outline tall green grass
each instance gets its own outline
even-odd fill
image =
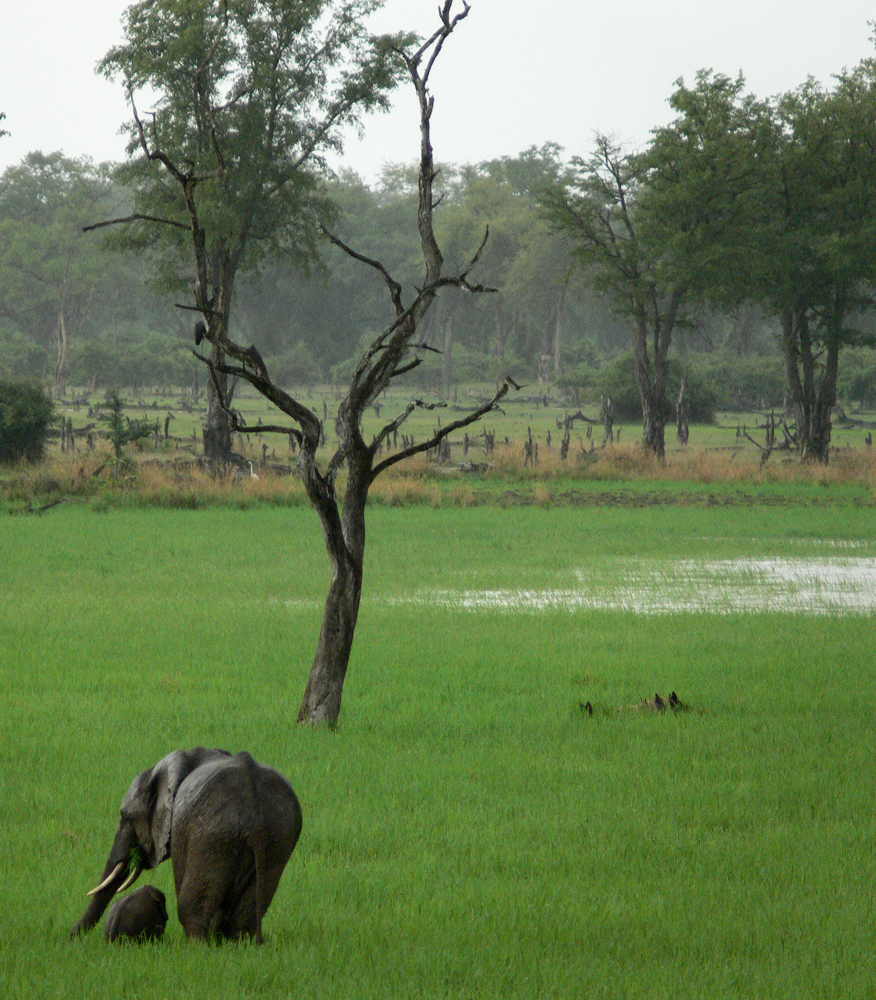
[[[370,513],[365,595],[339,732],[301,730],[294,721],[316,639],[328,575],[318,523],[310,510],[109,511],[62,506],[41,518],[0,518],[3,850],[0,854],[0,986],[7,997],[524,997],[866,997],[876,989],[871,963],[876,861],[872,616],[837,618],[781,614],[643,616],[611,612],[478,613],[392,601],[416,588],[550,587],[590,564],[621,575],[627,557],[661,559],[825,554],[825,538],[857,543],[856,553],[873,558],[872,510],[852,504],[717,508],[694,504],[683,508],[376,508]],[[66,940],[104,864],[128,782],[171,749],[200,744],[247,750],[285,772],[303,800],[305,830],[267,918],[264,948],[186,943],[176,917],[169,863],[144,876],[167,892],[171,921],[161,946],[107,948],[97,930],[84,940]],[[693,707],[689,713],[664,717],[626,707],[671,688]],[[592,718],[578,710],[589,699],[598,709]]]

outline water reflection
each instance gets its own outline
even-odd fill
[[[389,598],[390,604],[419,604],[471,611],[488,610],[536,613],[551,610],[611,610],[653,615],[689,612],[724,614],[744,612],[775,612],[817,615],[871,614],[876,610],[876,559],[789,559],[683,560],[674,562],[628,559],[604,563],[594,569],[582,568],[575,573],[575,586],[552,588],[475,589],[455,590],[445,588],[422,590],[413,595]],[[373,596],[378,603],[386,603],[386,598]]]

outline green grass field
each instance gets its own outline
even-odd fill
[[[819,614],[827,583],[779,585],[765,609],[735,614],[688,569],[709,566],[708,586],[760,594],[763,584],[749,560],[863,571],[866,597],[876,558],[872,490],[810,485],[718,489],[662,485],[651,501],[572,505],[376,506],[370,511],[365,593],[339,731],[312,731],[295,726],[329,575],[316,515],[305,506],[199,510],[117,509],[95,502],[65,504],[41,517],[0,517],[3,847],[0,859],[0,986],[4,997],[321,998],[862,998],[876,994],[872,955],[876,902],[876,787],[872,614]],[[176,918],[170,864],[143,876],[167,892],[171,921],[161,946],[108,948],[99,929],[83,940],[67,939],[104,864],[131,777],[174,748],[200,744],[247,750],[286,773],[302,800],[305,830],[265,921],[265,947],[189,945]],[[700,601],[695,611],[658,613],[568,603],[568,593],[626,595],[627,605],[670,586],[676,597]],[[692,711],[666,716],[627,707],[674,688]],[[561,595],[545,608],[530,595]]]

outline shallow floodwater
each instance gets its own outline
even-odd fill
[[[798,557],[670,560],[629,557],[604,558],[557,575],[555,585],[541,573],[530,583],[523,579],[519,586],[503,588],[474,587],[477,571],[457,570],[460,586],[422,587],[406,594],[393,594],[365,589],[362,604],[382,607],[408,605],[454,609],[466,612],[493,611],[536,614],[548,611],[606,610],[651,615],[690,613],[732,614],[769,612],[829,616],[866,615],[876,613],[876,557],[847,553],[874,551],[874,543],[823,540],[816,544],[826,555]],[[282,601],[288,609],[321,609],[323,602],[313,599]]]
[[[464,589],[421,589],[413,595],[389,598],[390,603],[438,606],[468,611],[491,610],[537,613],[549,610],[612,610],[643,614],[771,612],[823,615],[871,614],[876,610],[876,558],[813,559],[809,558],[657,561],[629,558],[604,561],[596,569],[580,568],[574,572],[574,585],[554,588]]]

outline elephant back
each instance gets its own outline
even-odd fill
[[[171,842],[187,834],[193,818],[210,815],[210,824],[217,830],[247,832],[253,836],[267,834],[273,842],[288,843],[288,855],[293,850],[303,826],[300,803],[289,781],[274,768],[257,762],[245,751],[232,756],[210,759],[188,774],[179,786],[174,803],[171,832]]]

